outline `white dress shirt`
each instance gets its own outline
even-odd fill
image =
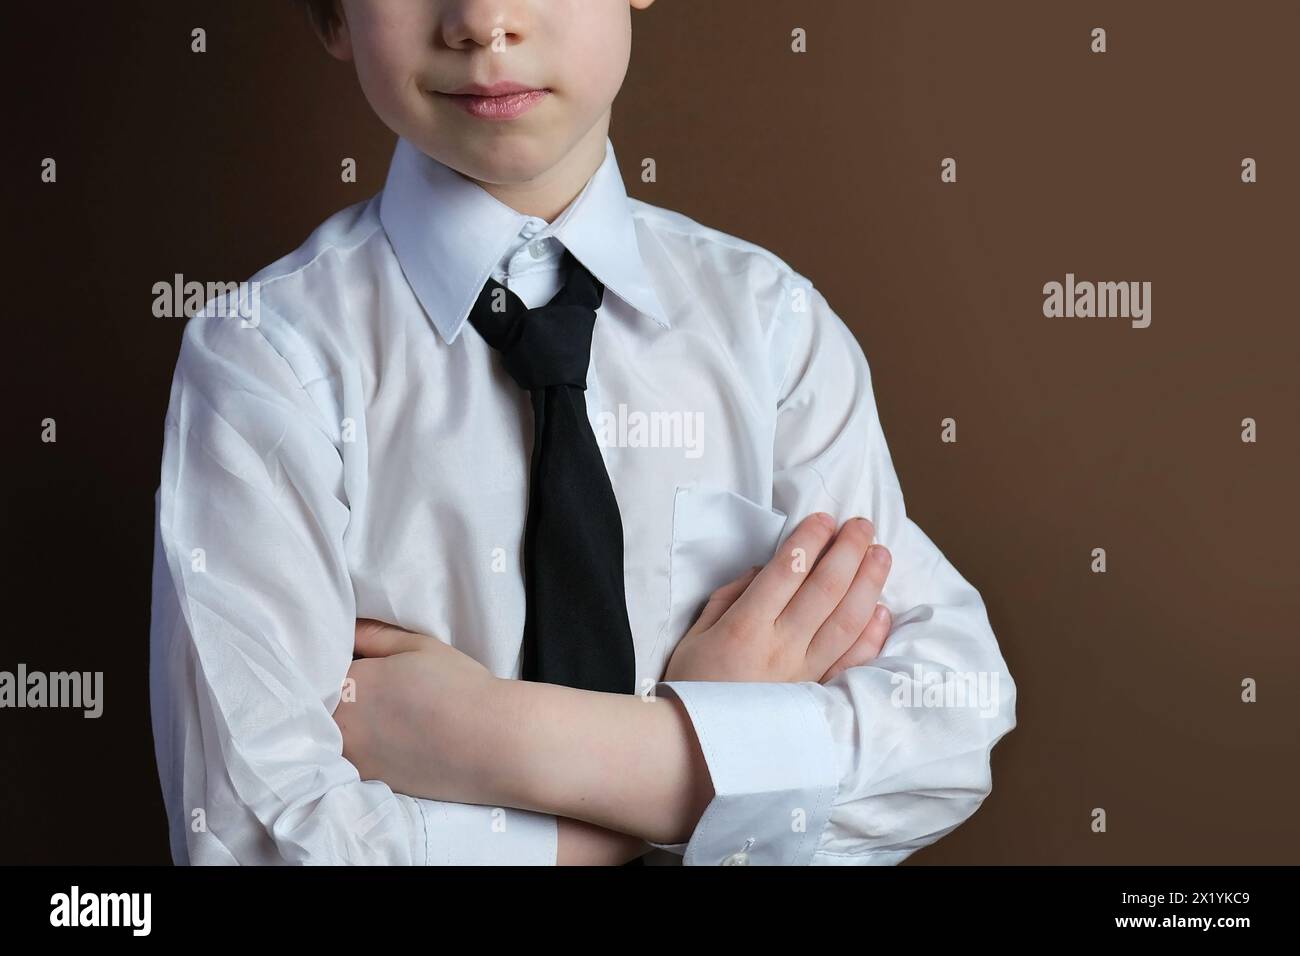
[[[557,820],[548,814],[413,798],[357,776],[332,718],[351,659],[356,618],[379,619],[450,642],[501,677],[519,677],[525,606],[522,551],[532,434],[530,397],[512,382],[466,316],[490,273],[534,307],[558,290],[560,253],[567,247],[604,285],[585,396],[623,518],[627,602],[641,691],[682,700],[699,738],[717,794],[685,845],[658,845],[646,862],[680,864],[893,864],[961,824],[990,792],[989,751],[1014,724],[1015,692],[979,596],[905,512],[861,348],[818,290],[768,250],[627,196],[611,142],[604,163],[553,224],[512,210],[472,182],[399,140],[383,192],[331,216],[294,252],[260,272],[260,314],[255,322],[205,315],[187,322],[170,392],[157,509],[151,636],[151,703],[157,756],[176,863],[554,864]],[[895,615],[892,632],[875,662],[849,669],[829,683],[660,682],[668,658],[714,589],[768,558],[800,519],[817,510],[871,518],[894,563],[881,599]],[[959,675],[986,682],[989,696],[942,700]]]

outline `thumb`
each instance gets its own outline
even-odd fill
[[[720,587],[711,594],[693,630],[702,631],[711,628],[745,591],[761,569],[757,564],[749,569],[736,579]]]
[[[384,622],[363,618],[357,620],[354,639],[355,643],[355,653],[365,658],[382,657],[419,649],[424,636]]]

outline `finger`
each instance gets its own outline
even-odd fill
[[[834,536],[835,518],[820,512],[809,516],[799,523],[774,556],[758,573],[753,583],[735,603],[736,609],[766,623],[774,622],[798,590]]]
[[[813,673],[822,673],[846,652],[860,636],[875,610],[883,589],[890,567],[888,549],[876,542],[870,546],[861,560],[851,584],[841,601],[815,632],[807,648],[808,663]]]
[[[365,618],[357,620],[354,640],[355,652],[366,658],[381,657],[418,649],[422,646],[423,635],[382,622]]]
[[[840,673],[848,668],[870,663],[877,658],[892,627],[892,615],[884,605],[880,604],[857,640],[826,672],[819,682],[824,684],[832,680]]]
[[[747,570],[734,580],[716,590],[711,596],[711,600],[716,599],[732,603],[743,593],[761,570],[763,565],[755,565]]]
[[[762,565],[753,567],[731,582],[720,587],[711,594],[702,612],[694,625],[693,630],[706,630],[714,625],[748,587],[761,569]]]
[[[776,626],[790,635],[807,650],[813,637],[832,614],[850,589],[875,532],[871,521],[858,517],[845,522],[833,542],[776,620]]]

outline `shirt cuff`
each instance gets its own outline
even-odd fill
[[[555,866],[557,859],[557,822],[554,815],[518,809],[419,799],[417,803],[424,823],[427,865],[494,866],[506,865]]]
[[[657,683],[654,695],[675,697],[682,703],[694,727],[716,792],[686,844],[650,844],[683,855],[683,865],[809,865],[839,789],[839,779],[832,732],[812,693],[798,683],[671,681]]]

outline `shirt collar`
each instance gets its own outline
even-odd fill
[[[475,182],[418,150],[405,139],[399,137],[380,202],[380,219],[404,274],[428,316],[446,343],[454,342],[494,267],[531,217],[503,204]],[[631,207],[610,139],[606,137],[605,159],[575,199],[534,238],[555,237],[608,289],[629,305],[667,329],[670,323],[649,279],[638,245]]]

